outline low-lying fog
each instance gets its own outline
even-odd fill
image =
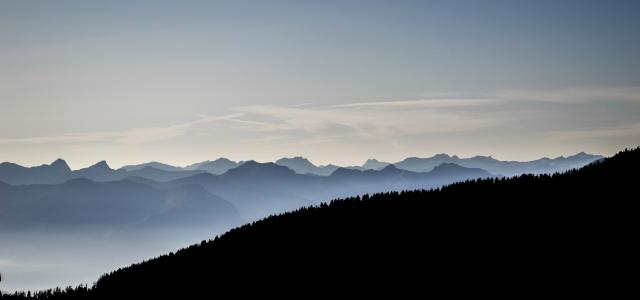
[[[163,254],[173,251],[215,236],[229,228],[203,228],[197,229],[142,230],[115,234],[106,233],[98,236],[90,232],[60,233],[42,232],[0,233],[0,271],[2,275],[1,290],[7,292],[19,290],[38,290],[71,285],[86,284],[90,285],[104,273]]]

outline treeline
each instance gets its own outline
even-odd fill
[[[378,291],[395,292],[395,296],[408,292],[425,294],[435,291],[446,291],[451,295],[462,293],[515,295],[568,296],[582,294],[611,296],[632,286],[633,280],[620,270],[630,270],[630,261],[636,255],[637,199],[638,169],[640,165],[640,148],[634,148],[577,170],[551,175],[524,175],[512,178],[497,178],[473,180],[453,184],[439,189],[383,193],[337,200],[315,207],[306,207],[238,227],[214,239],[147,261],[116,270],[99,278],[90,289],[85,286],[26,294],[2,295],[3,299],[19,298],[54,299],[88,298],[105,299],[128,298],[212,298],[233,295],[238,297],[256,294],[291,294],[295,291],[320,293],[334,296],[345,292],[374,294]]]
[[[80,286],[73,287],[69,286],[65,288],[56,288],[33,292],[29,291],[25,292],[23,291],[11,293],[0,293],[0,298],[3,299],[85,299],[91,297],[91,288],[86,285],[78,285]]]

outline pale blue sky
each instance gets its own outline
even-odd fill
[[[1,1],[0,11],[0,159],[34,166],[63,156],[74,167],[82,167],[104,158],[114,166],[151,160],[182,164],[223,156],[238,159],[272,160],[284,156],[303,155],[318,163],[356,164],[370,157],[393,161],[409,156],[426,156],[442,152],[461,155],[484,154],[506,159],[522,159],[569,154],[582,151],[610,154],[622,147],[640,145],[640,2],[636,1],[116,1]]]

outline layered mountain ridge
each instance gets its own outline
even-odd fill
[[[83,177],[98,181],[107,181],[120,180],[128,177],[137,176],[157,181],[168,181],[186,177],[205,172],[217,175],[223,174],[230,170],[237,168],[247,162],[241,161],[237,162],[224,158],[220,158],[215,160],[202,162],[183,167],[174,166],[158,162],[151,162],[135,165],[128,165],[115,170],[109,167],[106,161],[101,161],[89,167],[77,170],[71,170],[65,160],[59,159],[48,165],[44,164],[36,167],[25,167],[12,163],[0,163],[0,181],[13,185],[30,184],[50,184],[61,183],[70,179]],[[446,163],[454,164],[464,167],[482,169],[494,175],[512,176],[527,173],[538,174],[560,172],[581,167],[592,162],[603,158],[603,156],[589,154],[582,152],[569,157],[545,158],[526,162],[510,161],[501,161],[488,156],[476,156],[468,158],[461,158],[455,155],[439,154],[425,158],[411,157],[395,163],[382,162],[375,159],[369,159],[361,166],[355,166],[341,167],[333,164],[317,166],[307,159],[301,156],[278,159],[274,164],[286,167],[299,174],[308,175],[329,176],[342,167],[357,170],[380,170],[389,165],[393,165],[399,169],[416,172],[429,172],[439,165]]]

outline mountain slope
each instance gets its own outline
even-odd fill
[[[86,178],[95,181],[114,181],[133,176],[138,176],[157,181],[166,181],[191,176],[197,173],[206,172],[216,175],[220,175],[243,164],[245,162],[235,162],[225,158],[220,158],[213,161],[205,161],[182,168],[156,162],[125,166],[116,170],[111,169],[104,160],[90,167],[78,170],[71,170],[64,160],[59,159],[50,164],[30,168],[11,163],[0,163],[0,181],[14,185],[43,184],[54,184],[61,183],[74,178]],[[481,156],[476,156],[469,158],[461,158],[444,154],[440,154],[427,158],[412,157],[393,164],[398,168],[409,171],[422,173],[429,172],[442,163],[452,163],[469,168],[479,168],[497,175],[511,176],[526,173],[538,174],[559,172],[581,167],[587,164],[602,158],[602,156],[587,154],[582,152],[573,156],[550,159],[544,158],[528,162],[506,161],[500,161],[491,157]],[[320,176],[328,176],[341,167],[333,165],[317,166],[303,157],[281,158],[275,164],[287,167],[299,174],[310,174]],[[390,164],[373,159],[369,159],[361,166],[353,166],[345,168],[362,171],[371,170],[380,170]]]
[[[127,165],[120,168],[126,171],[133,171],[141,169],[147,167],[153,167],[153,168],[165,171],[180,171],[183,169],[182,168],[162,163],[158,162],[149,162],[147,163],[140,164],[134,165]]]
[[[613,296],[634,286],[632,278],[621,271],[638,252],[632,237],[636,227],[635,173],[640,164],[640,148],[622,152],[613,157],[578,170],[556,175],[527,175],[506,179],[486,179],[454,184],[438,190],[377,194],[371,197],[351,198],[272,217],[237,228],[215,239],[148,261],[118,270],[100,278],[91,291],[79,290],[95,297],[114,298],[122,295],[143,297],[203,297],[207,295],[231,295],[250,287],[252,292],[273,293],[302,290],[307,291],[375,294],[384,291],[398,295],[417,292],[513,296],[513,292],[530,295],[584,295]]]
[[[205,171],[217,175],[222,174],[226,172],[231,169],[236,168],[244,162],[235,162],[225,158],[220,158],[213,161],[206,161],[190,165],[184,168],[186,170],[198,170]]]
[[[89,167],[77,170],[71,170],[64,160],[59,159],[50,164],[27,168],[16,164],[8,163],[4,163],[0,164],[0,181],[10,184],[15,185],[46,184],[59,184],[72,179],[83,178],[101,182],[122,180],[127,177],[137,176],[156,181],[167,181],[190,176],[204,172],[201,170],[184,170],[177,168],[171,170],[171,166],[155,163],[151,163],[134,166],[129,166],[114,170],[108,165],[106,161],[101,161]]]
[[[340,169],[330,176],[301,175],[286,167],[271,163],[260,163],[249,161],[220,175],[215,175],[198,171],[163,171],[149,166],[131,171],[112,170],[105,161],[90,167],[73,172],[68,176],[79,176],[64,183],[47,185],[0,186],[0,229],[45,227],[58,228],[63,224],[79,227],[102,225],[111,227],[145,223],[161,225],[157,220],[170,220],[167,215],[179,215],[175,213],[167,214],[162,211],[169,202],[170,195],[180,195],[183,201],[190,201],[194,208],[187,211],[179,207],[184,222],[204,219],[203,213],[209,213],[212,219],[223,219],[224,213],[229,212],[231,217],[239,217],[248,221],[260,219],[272,214],[293,210],[303,206],[315,205],[330,199],[367,193],[425,188],[430,188],[457,181],[493,176],[485,171],[460,167],[449,166],[447,172],[443,172],[438,168],[430,173],[418,173],[398,169],[391,165],[379,171],[373,170],[359,171],[347,169]],[[201,199],[218,197],[231,204],[235,209],[214,209]],[[154,215],[160,213],[164,214],[163,219]],[[132,191],[131,187],[142,187]],[[182,193],[172,193],[181,189]],[[341,175],[343,171],[351,174]]]
[[[340,168],[323,180],[330,183],[335,186],[334,191],[338,191],[342,190],[342,193],[333,196],[330,198],[370,193],[419,189],[429,189],[459,181],[480,178],[485,178],[495,176],[490,173],[481,169],[473,168],[467,168],[453,164],[443,164],[428,172],[414,172],[400,169],[392,165],[388,165],[382,169],[378,170],[359,170],[347,168]]]
[[[431,172],[427,173],[419,173],[401,170],[391,166],[378,171],[374,170],[359,171],[343,168],[338,169],[329,176],[303,175],[296,172],[287,167],[271,163],[260,163],[253,161],[249,161],[236,168],[232,169],[221,175],[201,174],[168,182],[166,186],[175,187],[187,184],[196,184],[201,185],[211,193],[217,195],[234,204],[246,220],[255,220],[273,214],[315,204],[335,198],[374,192],[436,187],[445,184],[468,179],[489,177],[493,175],[485,171],[460,167],[448,173]]]
[[[298,156],[299,157],[287,158],[282,158],[276,161],[275,164],[287,167],[292,170],[299,174],[311,174],[321,176],[328,176],[339,167],[334,165],[318,166],[315,165],[305,158]]]
[[[383,168],[389,165],[390,164],[386,162],[382,162],[375,159],[368,159],[362,166],[363,169],[371,169],[378,170]]]
[[[40,166],[28,168],[12,163],[0,163],[0,181],[10,184],[16,185],[21,184],[52,183],[58,183],[64,180],[71,171],[69,167],[65,161],[61,159],[60,158],[48,165],[45,164]]]
[[[107,182],[96,182],[82,178],[77,178],[58,185],[46,185],[0,186],[0,232],[8,232],[39,229],[52,231],[61,230],[74,230],[79,229],[98,232],[119,229],[155,226],[169,226],[180,227],[188,225],[208,226],[212,224],[225,225],[237,224],[240,220],[237,210],[227,201],[209,193],[200,186],[186,186],[175,188],[156,188],[143,183],[130,180]]]

